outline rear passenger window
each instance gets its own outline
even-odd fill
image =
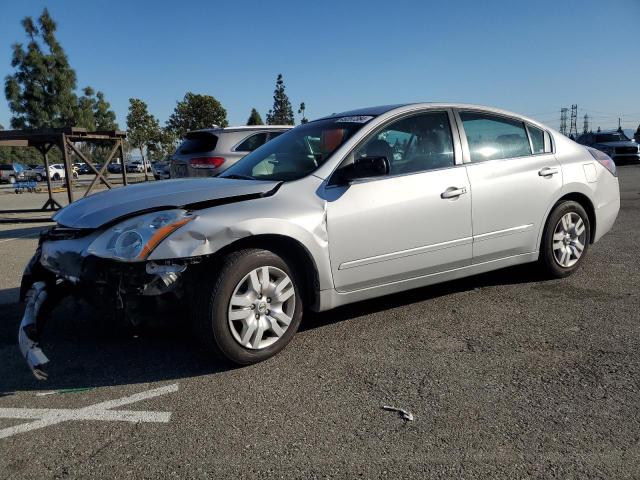
[[[267,133],[264,132],[253,135],[247,138],[241,143],[236,147],[235,151],[244,152],[251,152],[266,143],[267,139]]]
[[[531,149],[523,122],[495,115],[476,112],[459,112],[462,121],[470,152],[470,159],[473,163],[487,160],[511,158],[531,155]]]
[[[544,131],[530,125],[526,125],[530,136],[533,154],[545,153],[545,146]]]

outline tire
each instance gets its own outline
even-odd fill
[[[36,181],[38,182],[42,182],[43,180],[43,179],[42,175],[38,174],[36,176]]]
[[[52,178],[55,181],[62,179],[61,178],[59,174],[57,173],[55,173]]]
[[[194,300],[193,322],[195,331],[199,340],[219,357],[238,365],[248,365],[263,361],[279,352],[287,345],[295,334],[301,322],[303,307],[300,278],[284,259],[270,251],[259,249],[246,249],[231,253],[222,258],[214,271],[204,269],[197,280],[198,284],[192,290],[199,293]],[[261,301],[251,288],[251,273],[257,271],[255,279],[261,284],[260,272],[264,272],[263,268],[267,268],[271,281]],[[282,289],[279,299],[290,294],[290,289],[294,292],[279,307],[275,297],[268,299],[267,295],[277,295],[273,289],[276,284],[285,282],[287,277],[292,285]],[[230,304],[234,294],[251,306],[240,306]],[[283,312],[285,317],[290,319],[288,327],[275,318],[282,318]],[[244,345],[241,338],[243,334],[248,340]],[[264,329],[264,334],[258,338],[259,331]],[[244,319],[230,320],[239,315]],[[257,321],[255,313],[260,317]],[[272,313],[278,311],[277,316]],[[277,330],[281,331],[278,337]]]
[[[16,183],[16,178],[14,176],[10,176],[9,179],[9,183],[12,185]]]
[[[547,219],[541,243],[539,262],[545,273],[554,278],[562,278],[570,275],[579,268],[586,256],[589,246],[591,231],[589,218],[583,207],[575,201],[563,201],[554,208]]]

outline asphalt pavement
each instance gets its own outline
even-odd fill
[[[167,318],[163,325],[132,332],[98,330],[92,307],[69,300],[55,310],[45,333],[44,348],[51,361],[49,381],[35,381],[18,353],[15,339],[22,309],[13,302],[0,305],[0,454],[0,478],[301,478],[640,478],[640,256],[640,166],[620,166],[622,208],[613,230],[589,250],[587,260],[576,274],[564,280],[545,280],[531,267],[518,267],[356,304],[303,318],[302,329],[284,351],[262,364],[234,369],[224,366],[197,347],[182,318]],[[3,225],[0,232],[1,302],[15,299],[21,268],[33,250],[38,226]],[[405,408],[415,419],[410,422],[382,406]]]

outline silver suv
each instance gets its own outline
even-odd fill
[[[559,278],[572,274],[583,262],[591,245],[611,229],[621,204],[615,165],[605,153],[578,144],[534,120],[501,110],[461,104],[411,104],[371,108],[337,114],[301,125],[252,152],[217,178],[184,179],[145,183],[98,193],[68,205],[53,217],[58,224],[41,237],[39,248],[24,275],[22,295],[28,291],[27,312],[20,331],[22,352],[32,364],[40,358],[33,352],[38,302],[74,292],[94,298],[91,303],[132,315],[155,297],[160,307],[179,302],[190,309],[199,340],[223,357],[242,365],[270,358],[291,340],[306,310],[321,311],[354,302],[536,260],[549,276]]]
[[[186,134],[182,143],[170,159],[170,178],[197,177],[208,177],[217,175],[231,166],[240,159],[272,139],[293,127],[290,126],[242,126],[238,127],[215,128],[193,131]]]

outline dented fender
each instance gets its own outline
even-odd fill
[[[333,288],[328,249],[328,236],[326,220],[326,200],[319,195],[308,195],[320,187],[322,180],[311,176],[300,180],[282,185],[277,195],[213,207],[194,211],[198,218],[186,224],[161,242],[151,254],[148,260],[161,260],[196,257],[210,255],[239,240],[258,235],[281,235],[299,242],[308,252],[316,265],[320,290]]]

